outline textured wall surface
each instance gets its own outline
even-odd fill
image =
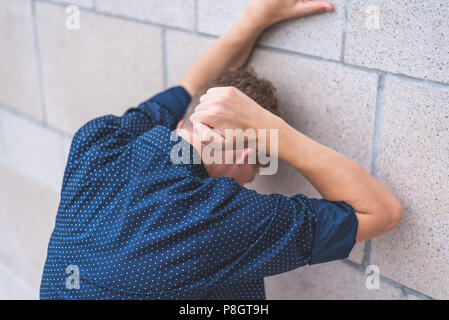
[[[449,7],[445,0],[356,0],[334,0],[336,12],[282,23],[269,29],[260,39],[250,64],[259,74],[272,80],[277,88],[288,122],[312,138],[341,152],[359,163],[377,177],[398,196],[404,206],[404,216],[399,226],[384,236],[357,245],[348,259],[299,269],[265,279],[268,299],[449,299],[449,23]],[[37,299],[43,264],[58,205],[60,186],[72,135],[86,121],[103,114],[120,114],[163,89],[176,84],[192,62],[240,15],[249,0],[0,0],[0,186],[0,299]],[[306,194],[312,197],[320,196],[301,175],[284,163],[280,163],[278,175],[259,177],[249,186],[263,193]],[[80,10],[80,30],[70,30],[66,26],[68,4],[78,5]],[[380,289],[368,289],[366,285],[370,265],[378,266],[380,273]]]

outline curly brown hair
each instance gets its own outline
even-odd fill
[[[272,113],[278,116],[282,116],[281,110],[278,99],[276,89],[270,81],[262,78],[259,78],[253,69],[236,69],[227,71],[211,82],[196,96],[194,98],[184,117],[183,127],[191,127],[191,123],[189,120],[190,115],[193,113],[193,109],[198,105],[201,95],[205,94],[209,88],[218,87],[227,87],[231,86],[237,88],[259,104],[261,106]]]

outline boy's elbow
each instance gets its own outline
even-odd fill
[[[397,226],[400,222],[402,218],[403,212],[402,207],[397,200],[393,202],[386,203],[371,213],[365,214],[359,213],[358,215],[359,227],[356,239],[357,242],[368,240],[379,236],[384,234]]]
[[[386,210],[387,214],[386,213],[387,219],[387,230],[390,230],[397,226],[400,222],[402,218],[403,214],[403,210],[401,204],[397,201],[395,201],[395,203],[389,205],[388,209]]]

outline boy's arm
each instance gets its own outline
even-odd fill
[[[279,157],[299,171],[320,193],[324,199],[331,201],[343,201],[351,205],[356,212],[358,221],[357,242],[367,240],[378,236],[390,230],[398,224],[402,216],[402,207],[394,195],[368,172],[359,165],[343,155],[309,138],[278,118],[279,124]]]
[[[257,39],[266,28],[275,23],[284,20],[326,11],[333,11],[333,5],[327,2],[323,1],[289,0],[253,0],[240,18],[227,32],[211,45],[209,49],[193,64],[179,84],[185,88],[191,96],[195,95],[206,85],[228,69],[244,67]]]

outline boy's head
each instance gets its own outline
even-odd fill
[[[281,116],[281,110],[278,101],[276,90],[270,81],[258,78],[254,71],[250,69],[239,69],[235,70],[230,70],[224,73],[205,87],[200,94],[193,98],[192,102],[186,113],[183,120],[178,125],[178,129],[181,128],[186,130],[193,135],[193,125],[189,119],[194,109],[199,103],[199,98],[211,88],[216,87],[234,87],[238,89],[255,101],[261,106],[276,115]],[[233,151],[223,151],[223,158],[225,157],[225,153],[232,152],[234,161],[233,164],[224,164],[224,158],[222,164],[209,164],[205,165],[210,176],[215,177],[230,177],[235,179],[238,183],[242,185],[251,181],[259,171],[259,164],[248,164],[248,158],[249,154],[255,151],[248,149]]]

